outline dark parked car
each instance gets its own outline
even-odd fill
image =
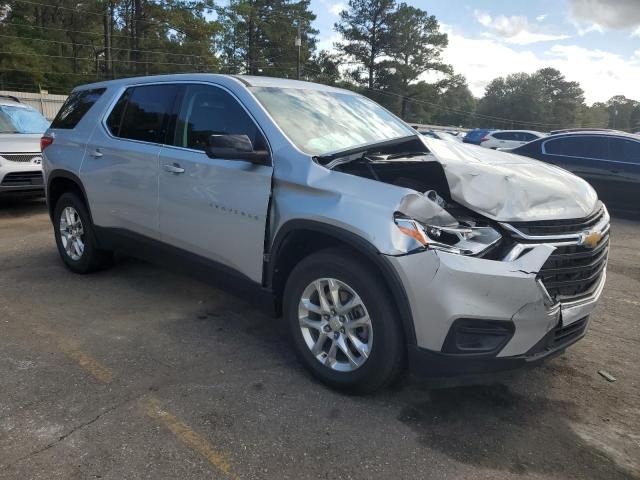
[[[588,181],[596,190],[600,198],[610,207],[627,210],[640,210],[640,140],[637,136],[621,133],[601,132],[556,134],[555,135],[534,141],[512,150],[510,152],[544,161],[566,169]]]
[[[480,145],[482,138],[489,133],[496,131],[496,129],[475,129],[468,132],[463,138],[463,143],[469,143],[477,145]]]

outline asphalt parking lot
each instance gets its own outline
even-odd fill
[[[614,219],[608,283],[587,337],[564,354],[538,368],[496,377],[485,385],[438,389],[415,379],[405,379],[393,389],[368,397],[347,397],[331,391],[311,379],[295,359],[287,343],[282,324],[254,306],[211,285],[171,271],[130,259],[121,259],[113,269],[89,276],[70,274],[59,260],[43,201],[0,202],[0,479],[71,479],[332,478],[466,478],[605,479],[640,478],[640,221]],[[618,379],[611,384],[597,373],[603,368]]]

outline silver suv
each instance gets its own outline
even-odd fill
[[[40,140],[42,135],[49,126],[49,122],[35,109],[20,102],[18,98],[0,95],[0,196],[11,194],[19,194],[40,195],[44,194]]]
[[[160,259],[177,256],[183,264],[204,265],[242,279],[270,295],[278,312],[284,315],[298,357],[314,375],[333,387],[359,392],[371,391],[391,383],[405,367],[432,377],[481,373],[532,363],[561,352],[585,335],[589,317],[604,286],[608,249],[609,214],[591,187],[580,178],[553,166],[509,154],[424,137],[377,104],[353,92],[305,82],[260,77],[190,74],[117,80],[78,87],[43,138],[46,193],[60,257],[71,271],[84,274],[108,265],[113,252],[122,250]]]

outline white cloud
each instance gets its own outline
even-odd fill
[[[640,26],[634,30],[631,34],[631,37],[640,37]]]
[[[556,35],[539,32],[529,24],[528,19],[523,16],[509,16],[499,15],[493,18],[487,13],[475,10],[474,13],[477,21],[489,30],[483,33],[485,37],[504,41],[510,43],[520,45],[525,45],[535,43],[562,40],[570,38],[568,35]]]
[[[343,3],[334,3],[336,4],[331,4],[329,7],[329,11],[332,15],[337,16],[344,10],[348,7]]]
[[[334,45],[336,43],[342,41],[342,36],[339,34],[334,32],[332,35],[317,42],[316,46],[318,51],[325,50],[332,53],[336,52]]]
[[[601,25],[594,23],[589,24],[591,25],[584,26],[577,22],[573,22],[574,25],[579,36],[583,36],[590,33],[596,32],[602,34],[606,31]]]
[[[545,20],[547,18],[548,14],[541,14],[536,17],[536,21],[541,22]]]
[[[491,38],[468,38],[445,25],[444,30],[449,34],[449,45],[443,54],[445,61],[453,66],[455,71],[465,76],[474,95],[481,97],[487,84],[494,78],[518,72],[532,73],[541,68],[549,66],[560,70],[568,80],[578,81],[584,90],[587,103],[608,100],[612,95],[621,94],[633,98],[638,98],[637,80],[640,76],[640,63],[613,53],[599,50],[592,50],[574,45],[554,45],[542,54],[537,54],[529,50],[516,48]],[[638,50],[635,57],[640,59],[640,50]]]

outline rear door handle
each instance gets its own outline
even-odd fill
[[[165,164],[164,166],[164,170],[171,173],[176,174],[181,174],[185,172],[185,169],[181,167],[178,163],[174,163],[172,164]]]
[[[95,158],[99,158],[103,156],[103,153],[98,149],[96,149],[89,155]]]

